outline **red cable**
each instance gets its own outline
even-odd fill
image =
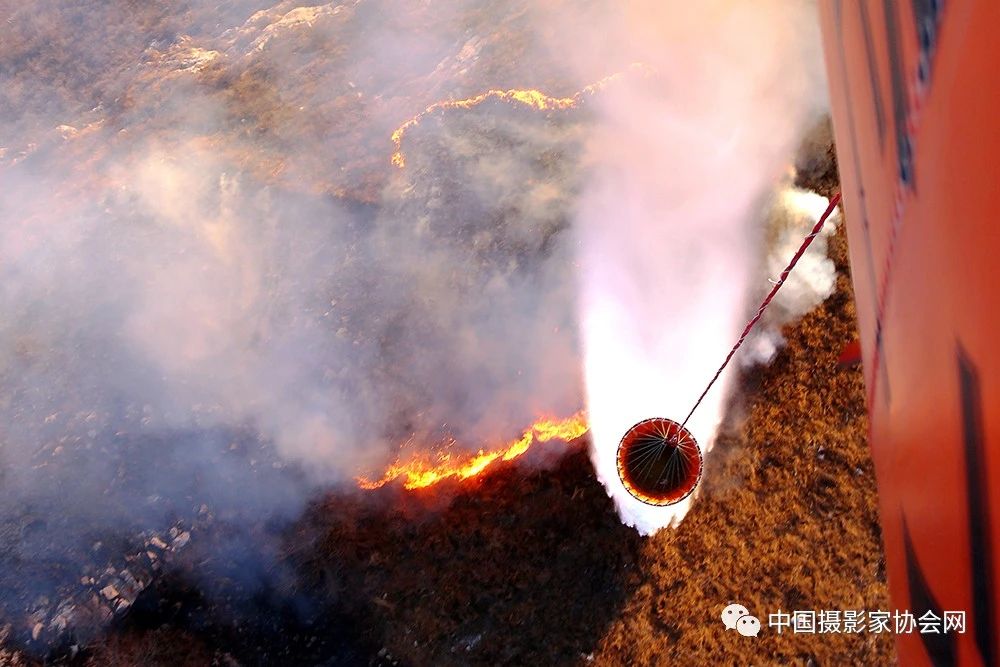
[[[790,273],[819,232],[840,201],[841,196],[838,192],[831,199],[827,208],[811,231],[806,237],[776,282],[773,288],[761,303],[756,314],[746,325],[740,337],[735,344],[684,420],[681,424],[681,430],[683,428],[747,337],[754,326],[759,320],[770,303]]]

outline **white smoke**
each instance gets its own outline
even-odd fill
[[[647,506],[625,492],[616,472],[616,448],[621,437],[632,424],[655,415],[682,421],[728,351],[747,317],[748,301],[773,270],[759,271],[760,221],[753,215],[779,178],[808,122],[826,105],[816,10],[812,3],[715,1],[695,3],[631,3],[605,28],[607,44],[627,44],[631,54],[660,73],[654,80],[627,81],[599,101],[600,126],[588,146],[593,169],[577,211],[581,272],[579,302],[594,464],[625,522],[646,534],[681,521],[693,499],[665,508]],[[727,374],[687,424],[704,450],[710,449],[723,413]]]
[[[292,520],[317,489],[356,489],[355,475],[376,475],[396,458],[451,443],[456,454],[511,440],[540,415],[572,415],[583,403],[573,301],[575,287],[568,210],[576,191],[582,117],[544,115],[502,104],[436,115],[406,137],[407,169],[391,167],[392,130],[435,100],[495,86],[497,62],[517,81],[529,66],[512,64],[509,50],[483,48],[480,61],[465,63],[461,86],[453,66],[469,38],[468,0],[407,8],[401,17],[385,2],[297,8],[288,0],[260,14],[242,0],[223,12],[207,1],[175,7],[76,0],[14,13],[0,20],[0,107],[0,377],[0,534],[17,534],[25,517],[40,516],[36,536],[0,554],[0,618],[29,618],[23,605],[87,591],[79,575],[96,559],[91,544],[115,544],[115,558],[159,532],[220,516],[258,550],[263,572],[272,560],[256,528]],[[502,9],[482,8],[482,28],[505,35],[492,20]]]
[[[833,293],[836,282],[836,267],[827,254],[829,237],[834,233],[840,220],[839,211],[835,209],[800,259],[771,303],[742,349],[741,364],[745,366],[755,363],[769,363],[784,342],[780,327],[800,318],[817,306]],[[785,184],[775,195],[769,207],[766,220],[763,269],[769,278],[774,279],[778,277],[829,204],[829,200],[821,195]],[[772,287],[766,283],[750,296],[762,298]]]

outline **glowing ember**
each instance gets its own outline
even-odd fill
[[[405,489],[414,489],[427,487],[445,479],[461,480],[476,476],[498,461],[510,461],[522,455],[536,442],[547,442],[552,440],[571,441],[585,434],[589,429],[585,415],[582,411],[562,420],[541,419],[525,430],[521,437],[496,450],[490,451],[481,450],[474,456],[457,459],[447,452],[439,454],[436,461],[418,457],[407,462],[398,461],[390,466],[378,481],[358,477],[357,482],[362,489],[374,489],[379,488],[397,479],[402,479]]]
[[[424,116],[441,110],[456,109],[470,109],[490,99],[495,99],[506,102],[520,104],[539,111],[554,110],[565,110],[577,107],[584,98],[599,91],[629,71],[647,71],[646,67],[637,63],[631,65],[628,70],[610,75],[585,87],[571,96],[558,98],[533,89],[512,89],[506,90],[492,89],[470,98],[437,102],[431,105],[402,124],[391,134],[394,150],[390,161],[393,165],[400,168],[405,167],[405,158],[402,151],[402,142],[406,132],[421,121]]]

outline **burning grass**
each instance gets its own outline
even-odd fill
[[[497,463],[511,461],[520,457],[535,443],[544,443],[554,440],[569,442],[584,435],[589,429],[583,411],[564,419],[541,419],[525,430],[520,438],[493,450],[479,450],[477,454],[463,456],[451,454],[448,450],[440,451],[435,458],[419,457],[393,463],[379,479],[358,478],[358,487],[368,490],[378,489],[400,478],[404,487],[411,490],[428,487],[447,479],[464,480],[476,476]]]
[[[318,573],[345,563],[367,621],[372,641],[404,664],[570,663],[593,659],[596,664],[726,664],[733,662],[828,664],[888,664],[895,654],[889,634],[775,635],[767,629],[750,649],[745,638],[724,631],[716,615],[727,602],[738,600],[762,616],[780,609],[887,609],[888,605],[873,472],[867,447],[863,383],[860,369],[838,367],[837,356],[856,331],[844,235],[840,232],[830,245],[839,272],[837,291],[824,305],[785,332],[788,343],[771,366],[747,374],[744,400],[730,409],[731,427],[708,458],[703,492],[682,526],[642,541],[616,525],[609,502],[577,452],[554,471],[528,474],[504,468],[465,488],[444,513],[410,518],[401,510],[345,520],[341,502],[332,499],[315,518],[325,536],[309,565]],[[830,174],[809,184],[831,194]]]
[[[679,528],[643,540],[622,524],[578,445],[558,464],[545,470],[512,462],[534,443],[582,436],[586,426],[578,415],[556,434],[545,424],[534,424],[520,439],[464,459],[402,461],[368,485],[383,487],[320,498],[293,527],[271,525],[263,518],[236,541],[223,516],[209,520],[194,501],[181,508],[197,529],[187,549],[171,552],[168,570],[129,600],[125,617],[89,646],[68,649],[65,659],[77,665],[229,664],[565,664],[592,660],[599,664],[726,664],[736,662],[884,664],[893,658],[889,635],[761,635],[749,653],[747,641],[719,627],[718,609],[737,598],[760,616],[779,609],[887,608],[874,480],[864,437],[866,426],[860,370],[837,368],[838,350],[855,335],[845,241],[841,235],[831,242],[840,271],[837,294],[786,334],[788,344],[772,366],[749,374],[729,431],[707,459],[706,482],[688,518]],[[528,113],[577,98],[517,97],[515,85],[525,85],[509,30],[468,45],[485,64],[469,73],[459,59],[431,79],[391,71],[357,92],[345,69],[333,71],[325,87],[352,92],[330,100],[311,95],[316,68],[304,67],[279,77],[261,62],[191,68],[186,59],[175,75],[148,68],[152,78],[123,83],[116,76],[146,52],[150,39],[115,39],[159,20],[166,10],[129,7],[127,21],[112,21],[106,14],[66,13],[58,21],[70,25],[83,14],[91,16],[93,43],[119,46],[105,58],[82,59],[78,49],[62,48],[79,40],[49,41],[53,45],[39,60],[16,39],[11,60],[24,66],[12,100],[19,119],[47,98],[24,82],[88,65],[56,101],[60,118],[80,104],[80,128],[66,163],[108,154],[93,149],[130,119],[130,132],[155,133],[180,123],[161,107],[175,92],[202,85],[225,112],[230,133],[193,139],[214,152],[234,149],[231,161],[264,180],[283,175],[290,186],[373,201],[389,179],[404,177],[385,168],[386,153],[403,135],[389,134],[408,113],[439,108],[431,101],[483,91],[482,80],[497,89],[486,98],[508,100]],[[16,546],[44,534],[44,524],[12,513],[4,534]],[[276,544],[283,557],[258,566],[272,571],[256,572],[245,557],[263,544]],[[292,139],[319,147],[296,161],[282,161],[278,149]],[[11,628],[0,627],[0,665],[31,662],[7,644]],[[101,559],[102,567],[118,558],[81,539],[79,560]],[[828,190],[833,186],[834,172],[810,171],[805,185]],[[461,208],[440,217],[447,227],[438,240],[467,244],[451,226]],[[257,481],[257,468],[239,485],[240,490],[271,484],[281,476],[269,464],[266,483]],[[155,470],[158,475],[177,464],[135,457],[137,471]],[[543,175],[559,164],[573,164],[556,149],[542,155]],[[29,638],[34,626],[15,606],[10,614]],[[156,30],[167,45],[182,26],[167,22]],[[534,72],[531,84],[555,91],[551,76]],[[49,567],[48,562],[23,562],[18,577]],[[126,546],[160,562],[145,543]],[[12,126],[12,137],[29,132],[28,120]],[[419,145],[406,172],[420,172]],[[73,567],[60,572],[71,583],[79,579]],[[427,200],[413,197],[411,205],[422,213]],[[131,477],[111,474],[107,488]],[[245,63],[238,48],[229,56],[233,63]],[[93,104],[114,100],[106,114]],[[444,182],[461,183],[461,169]],[[205,47],[226,47],[214,37]],[[243,140],[256,150],[242,154]],[[125,563],[111,570],[121,578]]]
[[[406,133],[420,122],[427,115],[446,110],[466,110],[471,109],[488,100],[496,100],[511,104],[518,104],[537,111],[566,110],[576,108],[590,96],[596,94],[628,72],[648,73],[647,68],[637,63],[630,66],[628,70],[612,74],[584,87],[579,91],[568,97],[554,97],[535,89],[492,89],[480,94],[464,99],[435,102],[419,113],[408,119],[392,133],[391,138],[394,149],[391,158],[391,165],[404,169],[406,162],[402,144]]]
[[[734,598],[763,616],[778,609],[888,609],[873,475],[866,444],[863,384],[859,368],[838,368],[836,355],[854,333],[854,313],[846,262],[846,238],[838,234],[831,251],[840,271],[837,294],[786,334],[789,343],[771,366],[747,375],[745,402],[733,406],[731,427],[708,459],[703,493],[682,526],[642,541],[618,525],[610,505],[578,450],[553,471],[533,473],[505,467],[463,486],[443,512],[413,509],[433,494],[403,496],[379,511],[332,497],[312,514],[321,540],[297,553],[320,586],[333,587],[357,604],[371,643],[405,664],[571,663],[592,658],[596,664],[725,664],[732,661],[887,664],[894,658],[889,635],[774,635],[766,630],[750,650],[744,638],[723,631],[716,613]]]
[[[643,539],[621,524],[603,488],[596,481],[579,437],[560,463],[543,470],[512,462],[527,440],[579,436],[586,428],[582,418],[529,428],[522,438],[488,454],[494,458],[475,475],[447,474],[431,487],[407,490],[400,483],[322,498],[292,527],[261,525],[254,529],[255,543],[274,543],[282,554],[265,576],[268,586],[236,577],[245,548],[226,546],[232,538],[218,522],[207,528],[138,599],[109,635],[82,649],[70,663],[91,665],[224,664],[572,664],[727,664],[735,662],[823,664],[889,664],[893,659],[892,636],[869,634],[774,635],[766,626],[766,614],[782,609],[888,609],[875,483],[867,446],[863,383],[860,369],[838,367],[837,354],[856,333],[844,235],[831,238],[830,252],[839,270],[836,294],[786,333],[787,344],[770,366],[746,373],[739,402],[732,404],[728,427],[706,460],[705,480],[698,499],[681,527]],[[736,599],[765,621],[764,631],[754,643],[722,628],[717,615],[722,606]],[[818,171],[801,183],[829,194],[836,185],[834,171]],[[30,661],[9,650],[0,659]]]

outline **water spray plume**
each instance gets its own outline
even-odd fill
[[[830,200],[828,206],[792,257],[759,306],[754,316],[748,321],[739,337],[684,419],[680,424],[669,419],[655,418],[645,420],[632,427],[622,438],[617,453],[617,467],[619,476],[625,489],[634,497],[645,504],[660,506],[675,504],[690,496],[701,479],[702,457],[698,444],[685,426],[756,325],[800,259],[817,236],[839,203],[842,196],[837,192]]]

